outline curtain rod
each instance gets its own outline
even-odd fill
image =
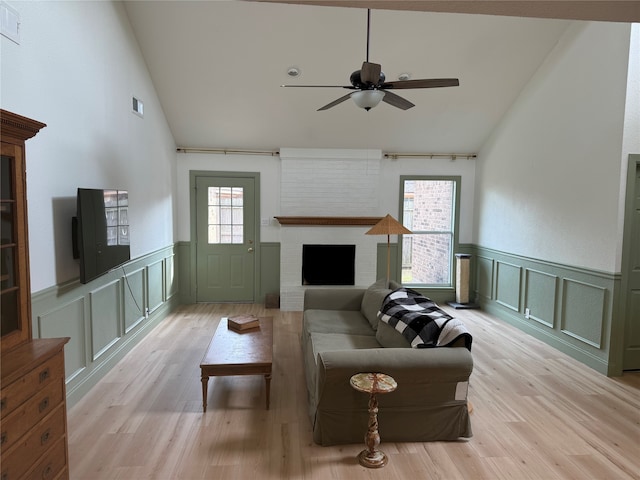
[[[210,148],[200,148],[178,147],[176,152],[185,153],[203,153],[220,154],[229,155],[233,154],[256,155],[260,155],[279,156],[280,152],[277,150],[252,150],[232,149]]]
[[[250,150],[234,149],[212,148],[200,148],[178,147],[176,152],[185,153],[222,154],[225,155],[239,154],[237,155],[258,155],[279,156],[280,152],[277,150]],[[395,160],[401,158],[427,158],[431,159],[440,158],[449,158],[454,161],[459,158],[472,159],[477,158],[477,154],[471,153],[391,153],[383,153],[384,158]]]
[[[392,159],[405,158],[427,158],[431,159],[438,158],[450,158],[451,160],[455,160],[459,158],[473,159],[477,158],[477,154],[471,153],[384,153],[384,157]]]

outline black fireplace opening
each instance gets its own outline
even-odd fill
[[[302,285],[355,285],[355,245],[331,245],[303,244],[302,261]]]

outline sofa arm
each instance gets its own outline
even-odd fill
[[[378,418],[381,424],[381,433],[385,441],[406,442],[451,441],[472,436],[467,400],[468,380],[474,365],[470,352],[464,348],[413,349],[409,348],[382,348],[323,352],[318,354],[317,377],[315,403],[312,408],[314,442],[323,445],[330,445],[360,442],[368,424],[368,405],[369,396],[352,388],[349,381],[352,375],[362,372],[382,372],[392,376],[398,384],[396,391],[376,396],[379,403]]]
[[[472,354],[465,348],[443,348],[423,349],[401,348],[382,348],[374,349],[327,351],[318,353],[317,389],[316,395],[318,409],[353,409],[366,403],[366,396],[354,390],[348,382],[353,374],[367,372],[380,372],[390,375],[396,380],[398,387],[396,391],[387,395],[380,395],[379,400],[381,405],[409,408],[446,402],[466,402],[468,383],[473,367]]]
[[[304,293],[304,310],[314,309],[323,310],[345,310],[360,311],[363,297],[366,290],[361,288],[327,289],[306,289]]]

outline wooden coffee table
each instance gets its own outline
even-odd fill
[[[200,364],[203,400],[203,411],[206,413],[208,382],[210,376],[259,375],[264,375],[266,387],[266,408],[269,409],[270,399],[270,384],[272,371],[273,327],[272,317],[259,317],[260,328],[241,333],[228,329],[227,324],[227,317],[222,317]]]

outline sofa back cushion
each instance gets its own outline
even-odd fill
[[[376,339],[381,346],[387,348],[411,348],[410,342],[398,331],[393,327],[382,321],[380,321],[376,333]]]
[[[367,319],[371,326],[375,331],[378,327],[378,313],[384,299],[392,290],[387,287],[387,283],[385,279],[380,279],[369,287],[364,293],[361,305],[361,312]]]

